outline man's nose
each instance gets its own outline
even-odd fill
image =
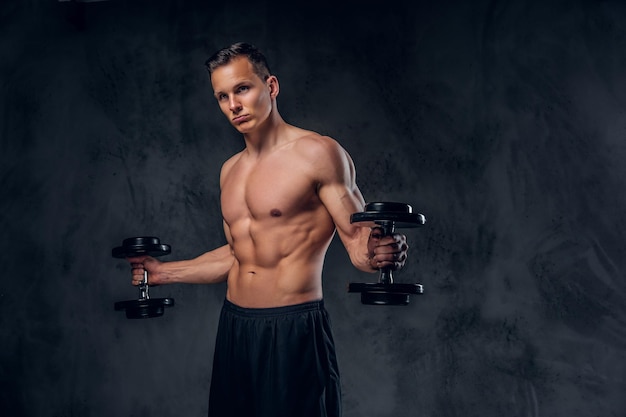
[[[235,112],[241,109],[241,105],[239,101],[238,100],[237,101],[235,96],[231,96],[229,99],[229,109],[234,112]]]

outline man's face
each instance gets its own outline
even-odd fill
[[[237,57],[227,64],[214,70],[210,77],[215,96],[222,111],[237,130],[241,133],[247,133],[252,131],[264,122],[270,114],[272,107],[271,85],[275,77],[270,77],[267,81],[263,81],[254,71],[251,63],[244,57]]]

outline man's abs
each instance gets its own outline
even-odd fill
[[[263,268],[249,264],[239,264],[236,260],[228,276],[227,299],[238,306],[252,308],[265,308],[292,305],[322,299],[321,265],[310,264],[306,266],[300,266],[286,262],[276,268]]]

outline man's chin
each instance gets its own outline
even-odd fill
[[[251,127],[249,123],[245,122],[238,124],[233,124],[233,127],[240,133],[245,134],[243,133],[248,133],[251,129]]]

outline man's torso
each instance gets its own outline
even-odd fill
[[[221,196],[222,215],[226,224],[227,235],[236,259],[228,279],[228,298],[236,304],[251,307],[267,307],[294,304],[322,298],[321,277],[324,256],[334,232],[334,223],[318,196],[317,191],[318,184],[316,171],[320,166],[315,160],[319,155],[309,152],[308,144],[315,148],[315,140],[320,140],[319,136],[307,136],[282,145],[271,152],[258,157],[252,158],[244,151],[234,156],[223,174]]]

